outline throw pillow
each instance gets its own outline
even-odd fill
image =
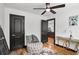
[[[38,36],[32,35],[32,41],[30,42],[34,43],[39,42],[38,38],[36,37]]]

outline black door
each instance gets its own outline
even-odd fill
[[[42,20],[41,23],[41,42],[44,43],[48,42],[48,34],[47,36],[48,30],[48,21],[44,20]]]
[[[12,50],[19,47],[23,47],[24,45],[24,35],[25,37],[24,32],[24,16],[16,15],[10,14],[10,49]]]

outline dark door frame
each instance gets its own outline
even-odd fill
[[[47,21],[49,21],[54,20],[54,35],[55,33],[55,28],[56,30],[55,25],[56,27],[55,23],[55,18],[50,18],[52,19],[47,19]],[[55,35],[54,37],[54,45],[55,43]]]
[[[9,34],[12,34],[11,33],[11,25],[10,27],[11,21],[10,16],[13,15],[17,16],[21,16],[24,17],[24,44],[25,46],[25,16],[13,14],[9,14]],[[9,43],[10,45],[10,41],[11,39],[9,41]],[[9,37],[10,39],[12,37]],[[12,35],[8,35],[10,36]]]

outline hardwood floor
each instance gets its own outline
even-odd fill
[[[76,52],[73,52],[73,51],[67,50],[68,49],[63,48],[53,44],[54,40],[53,38],[50,38],[49,36],[48,41],[47,43],[44,43],[44,45],[42,46],[46,47],[52,50],[52,52],[54,52],[56,55],[76,55]],[[21,52],[20,52],[20,49],[19,50],[17,50],[19,52],[19,55],[25,55],[26,54],[27,55],[27,52],[25,52],[25,50],[22,48]],[[27,49],[25,48],[27,50]],[[21,53],[21,54],[20,54]]]
[[[53,40],[54,39],[49,37],[48,40],[48,42],[44,44],[44,47],[46,47],[50,49],[55,53],[61,55],[75,55],[77,53],[66,49],[53,44],[52,45]]]

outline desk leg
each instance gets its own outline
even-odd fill
[[[74,49],[78,51],[78,47],[79,43],[76,43],[76,45]]]
[[[61,38],[57,38],[57,44],[59,44],[59,39]]]
[[[66,40],[64,40],[63,45],[65,45],[68,49],[70,45],[70,42]]]

